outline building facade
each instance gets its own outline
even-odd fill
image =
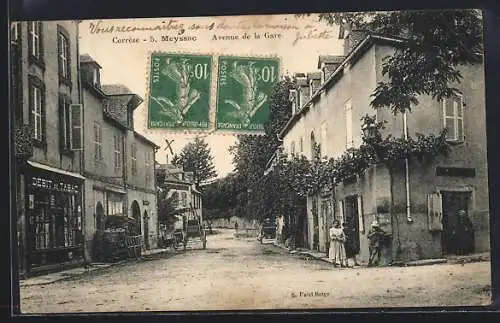
[[[11,27],[12,97],[11,106],[15,120],[15,148],[18,159],[16,172],[19,267],[21,275],[44,271],[56,267],[80,263],[83,259],[84,212],[83,208],[84,180],[82,173],[82,146],[83,140],[81,96],[78,69],[78,23],[73,21],[56,21],[44,22],[14,22]]]
[[[179,220],[175,223],[173,229],[183,229],[186,221],[192,218],[196,215],[202,218],[202,193],[196,189],[196,185],[194,183],[193,172],[188,172],[179,167],[169,164],[164,165],[160,164],[157,166],[163,170],[166,174],[164,183],[158,183],[162,189],[168,190],[166,198],[173,198],[177,210],[180,215],[177,216]],[[168,230],[168,228],[163,228],[163,230]]]
[[[81,55],[82,91],[85,104],[84,122],[86,135],[84,161],[84,173],[87,179],[85,183],[86,188],[85,205],[86,212],[85,241],[86,258],[92,259],[94,236],[101,231],[108,230],[106,217],[116,216],[128,218],[130,235],[143,235],[145,249],[156,248],[158,233],[154,168],[155,152],[158,146],[134,130],[133,119],[133,111],[143,102],[141,98],[122,85],[102,85],[100,81],[101,66],[88,55]]]
[[[438,134],[444,128],[448,129],[447,140],[451,146],[451,154],[445,158],[440,156],[431,161],[421,162],[410,159],[407,172],[403,162],[390,172],[382,165],[373,165],[364,174],[349,182],[342,183],[336,187],[335,192],[324,191],[320,194],[308,197],[308,248],[326,251],[328,247],[328,231],[334,218],[349,223],[355,230],[355,238],[360,246],[359,256],[366,261],[369,255],[367,234],[373,220],[377,220],[384,231],[391,235],[392,241],[384,252],[383,259],[387,263],[400,259],[407,260],[438,257],[456,252],[447,239],[451,227],[450,223],[456,219],[458,210],[465,210],[473,223],[475,231],[475,252],[489,251],[489,201],[486,144],[484,64],[460,66],[463,82],[453,85],[461,92],[460,96],[439,101],[426,96],[419,97],[419,105],[414,107],[407,115],[408,135],[414,138],[419,134]],[[375,35],[362,31],[353,31],[345,37],[345,52],[338,56],[320,56],[318,64],[322,74],[320,85],[314,83],[317,79],[298,74],[298,88],[290,92],[293,108],[293,115],[281,133],[284,149],[290,154],[301,154],[309,158],[313,157],[313,145],[319,143],[321,155],[336,158],[342,155],[347,149],[357,147],[362,143],[361,118],[366,115],[375,115],[378,121],[387,121],[383,136],[401,137],[404,133],[403,116],[382,108],[375,110],[370,106],[371,96],[377,84],[385,79],[382,73],[383,58],[391,54],[402,40]],[[389,216],[387,205],[390,200],[393,191],[393,216]],[[436,215],[439,223],[433,223]]]

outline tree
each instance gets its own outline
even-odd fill
[[[357,13],[323,13],[318,15],[318,19],[325,22],[329,25],[339,25],[343,29],[348,26],[353,29],[363,29],[379,34],[401,38],[405,40],[401,45],[395,48],[394,54],[385,58],[382,68],[383,75],[388,77],[387,81],[380,82],[373,92],[371,104],[374,108],[383,107],[388,107],[395,113],[409,111],[413,105],[418,105],[418,95],[430,95],[434,98],[439,100],[457,93],[457,89],[452,85],[461,81],[463,77],[459,69],[460,65],[474,64],[482,62],[483,57],[482,22],[481,12],[473,9],[462,9],[460,10],[440,10]]]
[[[176,216],[182,214],[182,210],[177,208],[178,202],[174,196],[168,196],[168,189],[160,189],[158,192],[157,198],[158,220],[160,224],[165,226],[170,227],[178,220]]]
[[[251,218],[257,218],[261,219],[265,217],[270,216],[273,208],[272,197],[276,193],[272,186],[273,183],[264,181],[263,175],[269,160],[273,155],[281,144],[277,135],[282,129],[291,116],[291,104],[289,100],[289,90],[294,87],[294,80],[288,76],[284,76],[277,84],[274,88],[270,96],[270,110],[268,122],[265,125],[265,135],[261,136],[242,135],[238,137],[238,143],[230,148],[239,182],[240,187],[236,197],[238,201],[238,209],[239,215]]]
[[[194,141],[189,143],[185,146],[184,146],[179,155],[175,155],[172,161],[173,164],[178,166],[183,167],[184,171],[188,171],[193,172],[193,176],[196,187],[199,188],[202,182],[218,176],[213,163],[213,157],[206,141],[202,138],[196,137]]]

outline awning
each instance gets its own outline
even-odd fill
[[[85,177],[78,173],[66,171],[64,170],[49,166],[36,162],[32,161],[28,161],[28,165],[29,164],[33,167],[44,170],[72,177],[81,179],[85,179]]]

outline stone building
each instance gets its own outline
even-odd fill
[[[83,259],[83,228],[84,222],[82,161],[82,111],[80,85],[78,71],[79,58],[78,53],[78,23],[73,21],[53,21],[47,22],[34,21],[30,22],[14,22],[11,27],[11,55],[12,61],[11,108],[14,113],[15,125],[15,146],[17,161],[15,178],[18,233],[19,267],[21,275],[45,271],[74,264],[79,264]]]
[[[202,216],[202,194],[196,187],[194,183],[193,172],[184,171],[183,168],[170,164],[158,164],[157,167],[163,171],[165,171],[165,181],[162,183],[158,183],[161,189],[167,190],[167,198],[173,197],[176,205],[176,209],[180,211],[178,216],[179,220],[174,225],[174,229],[182,229],[186,221],[194,216],[193,212],[198,216]]]
[[[406,260],[438,257],[455,252],[447,239],[451,222],[455,220],[459,209],[465,210],[473,222],[475,233],[475,252],[489,251],[489,203],[486,143],[484,65],[477,64],[459,67],[464,78],[461,83],[454,86],[462,92],[460,96],[439,101],[426,96],[419,97],[420,104],[407,113],[407,125],[408,135],[414,138],[419,134],[438,134],[444,128],[448,129],[447,139],[451,146],[451,153],[447,158],[439,157],[425,164],[410,158],[407,173],[403,162],[392,174],[392,191],[389,171],[384,166],[376,165],[369,168],[364,175],[336,187],[335,196],[329,190],[308,198],[307,215],[308,247],[326,252],[328,245],[328,230],[331,226],[333,218],[351,222],[355,228],[355,238],[360,244],[360,258],[366,262],[368,255],[367,233],[373,220],[377,219],[383,229],[392,236],[392,242],[386,249],[383,258],[386,263],[399,259]],[[387,121],[383,135],[403,136],[404,131],[403,116],[382,108],[375,110],[370,106],[371,96],[378,82],[384,80],[382,73],[382,59],[394,52],[394,48],[403,40],[368,33],[364,31],[351,31],[344,39],[344,54],[336,56],[321,56],[318,63],[322,76],[322,84],[318,86],[304,74],[298,76],[298,88],[290,92],[293,108],[293,115],[281,133],[284,149],[290,154],[301,154],[309,158],[313,155],[313,143],[319,144],[322,156],[337,158],[349,148],[358,146],[362,143],[361,118],[367,114],[376,116],[378,121]],[[393,191],[394,213],[392,220],[388,213],[387,204]]]
[[[159,147],[149,140],[135,131],[133,121],[133,112],[144,100],[122,85],[102,85],[100,81],[101,66],[88,55],[84,54],[81,58],[81,67],[83,90],[83,101],[85,105],[84,121],[86,138],[85,144],[84,173],[86,177],[85,202],[86,216],[85,235],[86,257],[92,260],[93,240],[97,231],[106,230],[106,216],[121,216],[129,219],[130,225],[130,234],[143,236],[144,248],[148,249],[157,247],[158,231],[157,211],[154,169],[155,152]]]

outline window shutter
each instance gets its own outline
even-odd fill
[[[364,233],[365,229],[364,228],[364,222],[363,207],[363,203],[362,196],[360,195],[358,195],[357,200],[358,218],[358,223],[359,231],[362,233]]]
[[[71,127],[70,136],[70,150],[83,150],[83,122],[82,117],[83,119],[83,106],[80,104],[70,104],[70,123]]]
[[[443,231],[442,214],[442,197],[440,193],[433,193],[428,195],[428,227],[429,231]]]

